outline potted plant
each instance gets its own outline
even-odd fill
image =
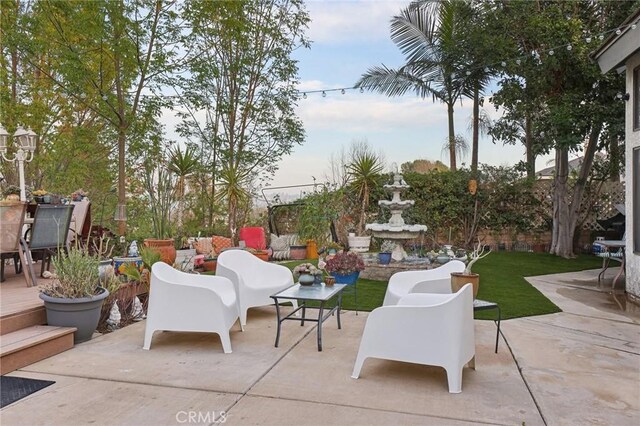
[[[169,169],[162,164],[153,167],[148,162],[145,166],[144,185],[145,191],[149,201],[151,212],[153,231],[153,237],[144,239],[144,246],[152,248],[160,253],[163,262],[173,265],[176,258],[176,250],[174,244],[174,239],[169,237],[171,230],[171,213],[175,198],[175,184],[173,175]]]
[[[467,255],[468,261],[464,271],[460,273],[455,272],[451,273],[451,287],[453,292],[456,292],[466,284],[471,283],[473,287],[474,300],[477,296],[479,285],[479,274],[473,273],[471,271],[471,267],[479,260],[487,256],[491,253],[491,249],[486,250],[486,246],[479,241],[478,243],[471,252]]]
[[[339,251],[343,250],[343,246],[340,244],[336,242],[331,241],[326,244],[326,250],[328,255],[334,255],[338,253]]]
[[[72,247],[67,253],[61,251],[52,260],[56,272],[56,276],[51,283],[46,284],[40,288],[40,297],[44,302],[48,324],[53,326],[74,327],[78,330],[74,334],[74,343],[79,343],[90,340],[100,318],[101,309],[104,299],[109,295],[109,291],[104,287],[100,287],[98,268],[99,261],[97,257],[90,255],[86,249]],[[113,282],[108,282],[107,286],[112,286]]]
[[[307,195],[304,199],[298,213],[298,223],[297,232],[301,241],[306,241],[307,249],[306,258],[313,259],[318,259],[318,247],[323,246],[328,239],[333,221],[338,217],[339,201],[342,197],[342,191],[333,189],[328,185],[322,185],[321,189]]]
[[[2,192],[5,201],[13,203],[14,202],[19,202],[20,200],[20,195],[21,191],[19,187],[14,185],[8,185]]]
[[[357,235],[350,233],[348,237],[349,246],[350,250],[354,250],[366,252],[369,247],[371,237],[364,235],[367,213],[371,191],[378,186],[384,166],[382,155],[374,153],[368,144],[363,143],[354,146],[350,163],[347,166],[347,170],[350,181],[350,187],[355,191],[358,204],[358,218],[356,231]]]
[[[378,259],[380,264],[384,265],[388,265],[391,260],[391,252],[396,248],[396,243],[390,240],[384,240],[381,246],[380,251],[378,254]]]
[[[46,190],[42,189],[39,189],[32,192],[32,196],[33,196],[35,202],[41,204],[47,204],[51,203],[51,197]]]
[[[303,263],[296,266],[293,270],[294,279],[301,285],[305,286],[314,284],[315,283],[319,284],[322,280],[322,271],[314,265],[310,263]]]
[[[99,265],[98,266],[100,283],[103,283],[107,276],[109,269],[113,270],[112,264],[113,262],[112,255],[115,245],[110,237],[102,234],[100,237],[94,238],[91,242],[90,247],[92,251],[92,254],[98,258]]]
[[[341,252],[330,258],[326,262],[326,270],[335,278],[337,283],[354,285],[358,278],[360,271],[364,270],[365,268],[364,262],[361,256],[354,252]]]

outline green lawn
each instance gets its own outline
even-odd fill
[[[601,259],[590,255],[580,255],[576,258],[568,260],[545,253],[501,252],[495,252],[474,264],[473,271],[481,275],[478,298],[497,302],[500,306],[503,319],[546,314],[561,311],[558,307],[550,301],[524,279],[525,276],[530,276],[577,271],[588,269],[596,269],[601,267]],[[357,281],[358,293],[358,310],[370,311],[383,303],[387,282],[361,279]],[[343,307],[348,310],[355,310],[354,295],[350,292],[343,296]],[[483,319],[494,319],[496,314],[492,311],[476,312],[476,318]],[[284,265],[292,269],[297,265],[306,261],[286,262]]]

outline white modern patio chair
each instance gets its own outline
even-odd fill
[[[203,332],[217,333],[220,337],[224,353],[232,353],[229,331],[238,318],[237,301],[233,284],[227,279],[223,277],[183,273],[162,262],[157,262],[152,267],[148,309],[143,349],[149,350],[154,332],[159,330],[168,331]]]
[[[473,312],[473,289],[471,284],[467,284],[455,294],[439,294],[411,293],[401,298],[397,305],[379,307],[372,311],[367,320],[351,378],[358,378],[365,359],[369,357],[444,367],[446,371],[450,393],[460,393],[462,389],[462,371],[467,362],[471,368],[475,369],[475,342]]]
[[[292,272],[285,266],[267,262],[260,259],[249,252],[244,250],[231,249],[223,251],[218,257],[216,275],[227,278],[232,282],[235,288],[238,302],[241,327],[243,331],[246,323],[248,309],[252,307],[271,305],[273,301],[270,296],[294,284]],[[292,303],[297,310],[298,304],[294,299]]]
[[[450,274],[453,272],[463,272],[465,268],[465,264],[458,260],[451,260],[443,265],[434,269],[415,271],[404,271],[393,274],[390,278],[385,295],[383,306],[394,305],[404,296],[411,293],[451,293],[451,279]]]

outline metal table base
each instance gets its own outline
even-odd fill
[[[497,320],[494,320],[497,326],[496,338],[495,347],[495,353],[498,353],[498,346],[500,333],[501,311],[499,306],[497,303],[478,299],[475,299],[473,304],[474,308],[474,311],[480,311],[484,310],[497,309]]]
[[[270,296],[275,300],[277,319],[278,324],[275,343],[275,347],[278,347],[281,333],[281,323],[288,320],[300,321],[300,325],[304,326],[305,321],[317,323],[317,341],[318,351],[322,351],[322,325],[325,320],[333,314],[336,313],[338,329],[341,329],[341,321],[340,314],[341,308],[343,287],[338,290],[334,295],[325,300],[313,299],[314,298],[307,299],[302,295],[298,297],[279,297],[280,293]],[[294,299],[299,302],[299,306],[286,316],[282,317],[279,304],[277,299],[286,300],[290,300]],[[307,318],[306,313],[307,309],[318,309],[318,318]],[[332,298],[337,297],[337,304],[331,308],[325,309],[325,304]],[[307,301],[315,301],[319,303],[319,306],[308,306]],[[295,317],[293,316],[300,311],[302,311],[301,317]]]

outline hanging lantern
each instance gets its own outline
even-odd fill
[[[477,191],[477,186],[478,184],[476,179],[470,179],[468,183],[468,188],[469,192],[471,195],[475,195]]]

